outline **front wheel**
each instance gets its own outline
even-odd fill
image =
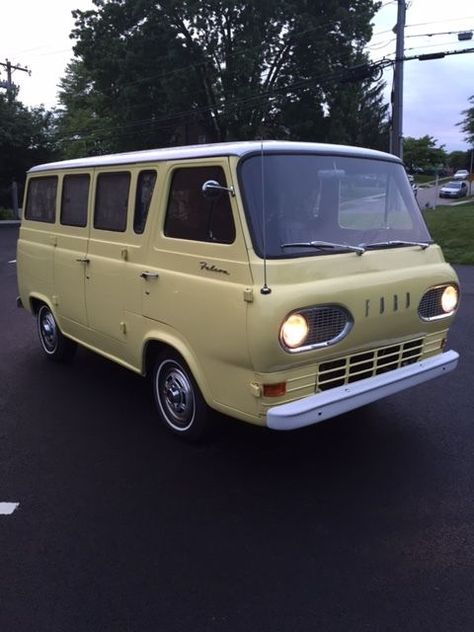
[[[211,411],[205,402],[197,385],[187,365],[178,355],[171,352],[163,352],[156,360],[153,373],[153,388],[155,403],[160,419],[165,426],[175,434],[192,441],[199,440],[209,429]]]
[[[42,305],[39,309],[36,316],[38,333],[42,349],[48,358],[54,361],[66,361],[71,360],[77,348],[77,344],[63,335],[59,328],[52,312],[47,305]]]

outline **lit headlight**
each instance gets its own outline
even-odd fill
[[[348,334],[353,324],[353,318],[346,308],[340,305],[328,304],[303,307],[287,315],[281,326],[279,339],[282,347],[287,353],[298,353],[327,347],[340,341]]]
[[[307,337],[309,330],[308,322],[302,314],[294,313],[287,318],[282,325],[280,333],[282,341],[286,347],[293,349],[297,347],[302,346]]]
[[[451,316],[457,309],[459,302],[459,290],[456,284],[451,284],[447,285],[441,285],[433,287],[426,291],[421,300],[418,309],[418,314],[422,320],[430,321]]]
[[[441,304],[442,308],[445,313],[449,313],[453,312],[456,308],[458,303],[458,291],[456,287],[452,285],[448,285],[444,290],[441,296]]]

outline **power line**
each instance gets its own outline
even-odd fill
[[[421,26],[429,26],[435,24],[443,24],[449,22],[459,22],[462,20],[461,19],[466,21],[469,20],[474,20],[474,16],[464,16],[461,18],[452,18],[441,20],[425,22],[412,24],[408,24],[404,27],[407,28],[413,28]]]
[[[405,38],[429,37],[434,37],[440,35],[452,35],[454,34],[459,36],[460,35],[464,33],[469,31],[469,29],[461,29],[463,30],[441,32],[429,33],[417,34],[405,35]],[[472,31],[471,34],[472,36]]]

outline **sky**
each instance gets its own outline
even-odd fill
[[[403,135],[418,138],[429,134],[447,147],[446,151],[464,150],[468,148],[461,131],[456,124],[463,119],[462,111],[470,107],[468,100],[474,93],[474,52],[427,61],[414,60],[404,63],[403,102]],[[410,0],[407,4],[405,36],[405,56],[461,50],[474,47],[474,34],[472,40],[459,42],[457,36],[458,31],[474,31],[474,0]],[[382,0],[382,6],[374,21],[374,33],[370,46],[371,59],[377,60],[386,56],[391,58],[395,56],[395,34],[391,32],[397,21],[397,2]],[[389,102],[394,72],[390,69],[385,71],[384,78],[387,84],[386,95]]]
[[[57,86],[72,55],[73,41],[68,37],[75,23],[70,13],[74,9],[86,10],[93,7],[92,0],[0,0],[0,61],[8,60],[17,65],[30,68],[32,75],[16,70],[12,79],[20,88],[19,99],[30,108],[42,104],[49,108],[57,105]],[[449,151],[467,149],[462,133],[456,124],[463,119],[462,111],[469,107],[468,98],[474,94],[474,53],[446,57],[440,60],[424,61],[415,60],[404,63],[403,136],[421,137],[427,134],[433,137]],[[405,41],[405,54],[410,56],[441,51],[451,51],[474,47],[474,39],[458,43],[457,32],[474,30],[474,0],[409,0],[406,18]],[[377,60],[385,56],[395,57],[395,36],[392,31],[397,19],[397,0],[382,0],[382,6],[374,20],[374,33],[369,49],[372,59]],[[387,83],[386,97],[389,102],[393,72],[389,69],[384,72],[384,79]],[[6,80],[5,69],[0,66],[0,80]]]

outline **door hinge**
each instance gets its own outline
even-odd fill
[[[120,328],[123,334],[125,335],[127,332],[127,326],[126,322],[122,321],[120,323]]]

